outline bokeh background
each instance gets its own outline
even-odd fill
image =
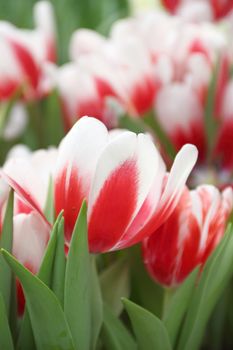
[[[138,6],[148,6],[152,1],[112,0],[51,0],[52,5],[53,3],[57,24],[59,63],[64,63],[68,58],[67,49],[71,33],[77,28],[82,27],[94,29],[103,34],[107,34],[112,23],[119,18],[125,17]],[[38,1],[34,0],[0,0],[0,19],[9,21],[22,28],[33,28],[33,19],[32,15],[33,9],[33,5]]]

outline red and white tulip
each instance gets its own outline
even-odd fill
[[[166,9],[173,14],[181,15],[185,18],[190,20],[199,21],[218,20],[228,15],[233,9],[233,4],[231,0],[161,0]]]
[[[86,114],[92,116],[94,116],[103,121],[109,128],[116,125],[117,117],[121,114],[127,113],[134,117],[141,116],[152,108],[155,96],[159,85],[154,79],[153,74],[153,67],[151,63],[149,53],[141,42],[135,39],[117,40],[110,38],[106,39],[100,35],[90,30],[86,30],[82,29],[75,32],[72,37],[70,48],[72,63],[65,65],[59,69],[55,75],[55,80],[59,90],[65,112],[65,119],[68,127],[72,126],[75,120]]]
[[[52,8],[50,3],[46,1],[40,1],[35,6],[34,13],[36,28],[32,30],[20,29],[7,22],[0,21],[0,49],[2,53],[0,64],[0,101],[10,99],[19,91],[27,99],[33,99],[39,97],[45,93],[44,89],[45,69],[47,62],[55,60],[55,34],[53,13]]]
[[[90,252],[103,252],[127,247],[138,242],[149,235],[165,221],[175,207],[187,178],[197,159],[197,149],[191,145],[184,146],[177,156],[169,174],[167,176],[165,164],[149,136],[142,134],[137,135],[128,131],[114,133],[108,132],[104,124],[94,118],[82,117],[73,127],[61,143],[59,148],[58,163],[55,178],[55,207],[57,215],[64,209],[66,242],[69,242],[83,200],[86,199],[88,204],[88,233]]]
[[[40,150],[32,153],[24,146],[17,146],[12,149],[4,166],[2,174],[3,178],[0,179],[0,187],[1,199],[0,204],[1,226],[4,218],[4,214],[9,191],[9,188],[4,179],[9,180],[9,185],[13,184],[16,190],[14,204],[13,231],[13,247],[12,251],[14,256],[27,268],[35,275],[39,270],[44,253],[50,236],[51,226],[45,218],[43,214],[43,210],[45,206],[50,178],[52,176],[57,155],[55,149],[45,150]],[[24,295],[20,284],[17,280],[18,312],[21,316],[24,309]],[[30,193],[29,197],[25,196],[25,193]]]
[[[143,241],[143,257],[145,265],[151,277],[163,285],[169,287],[175,286],[182,282],[195,267],[199,265],[203,266],[208,257],[217,245],[223,236],[226,228],[226,224],[233,207],[233,193],[231,188],[226,188],[221,194],[216,187],[209,185],[203,185],[194,190],[189,191],[187,188],[184,189],[177,206],[165,223],[150,236]]]

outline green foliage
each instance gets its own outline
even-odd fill
[[[183,326],[180,340],[178,346],[178,350],[194,350],[199,349],[204,332],[206,328],[207,322],[213,310],[216,303],[224,289],[228,284],[233,272],[232,265],[233,267],[233,236],[230,226],[224,238],[208,260],[201,275],[200,281],[193,294],[191,302],[187,311],[187,315]]]
[[[139,246],[134,246],[136,247],[131,248],[131,264],[130,268],[131,276],[131,300],[140,305],[160,318],[162,316],[163,308],[163,297],[164,291],[162,287],[154,282],[150,277],[145,269],[145,267],[142,261],[141,251]]]
[[[1,294],[0,295],[0,349],[2,349],[13,350],[14,348],[13,342],[9,326],[8,321],[6,310],[3,298]]]
[[[108,30],[113,22],[119,18],[126,16],[129,10],[128,0],[102,0],[98,1],[94,0],[51,0],[51,2],[54,7],[56,17],[58,37],[59,49],[59,62],[65,62],[68,58],[68,45],[72,32],[76,29],[82,27],[96,29],[105,34]],[[9,0],[9,1],[0,1],[0,18],[12,22],[20,27],[33,27],[33,17],[32,19],[33,6],[37,0],[20,0],[22,1]]]
[[[72,235],[67,261],[65,277],[64,308],[65,313],[69,324],[76,348],[87,350],[90,348],[91,334],[91,289],[90,278],[91,270],[88,249],[87,233],[86,210],[86,204],[84,203],[82,207]]]
[[[38,276],[45,284],[51,287],[53,276],[53,269],[56,251],[57,240],[58,232],[58,227],[62,217],[59,215],[53,227],[48,245],[42,261]],[[33,348],[34,344],[34,338],[33,334],[30,320],[27,308],[26,308],[21,325],[18,339],[17,344],[17,350],[22,350],[28,348]]]
[[[207,136],[207,144],[209,153],[209,157],[211,156],[216,138],[216,134],[218,129],[218,122],[217,117],[219,117],[215,115],[215,96],[216,92],[217,82],[219,67],[219,62],[217,62],[209,84],[207,98],[206,102],[204,119],[205,123],[205,132]]]
[[[5,215],[2,229],[0,239],[0,247],[5,249],[11,252],[12,248],[13,234],[13,219],[14,199],[14,195],[12,189],[10,192]],[[8,316],[10,313],[10,306],[12,286],[12,273],[10,268],[1,255],[0,256],[0,292],[4,301],[5,307]]]
[[[131,248],[122,254],[115,254],[115,261],[104,269],[99,276],[96,267],[96,257],[89,254],[88,249],[87,222],[87,210],[85,202],[81,209],[74,228],[67,258],[64,249],[64,220],[62,211],[55,222],[37,277],[19,263],[6,249],[2,249],[0,265],[4,272],[8,271],[6,281],[11,281],[12,277],[11,271],[6,269],[8,264],[22,285],[26,300],[26,309],[17,334],[15,330],[18,326],[11,321],[9,304],[13,294],[13,287],[6,284],[5,288],[10,291],[10,297],[4,299],[0,293],[0,347],[13,350],[15,342],[17,350],[29,349],[94,350],[154,349],[163,350],[196,350],[200,348],[207,327],[207,323],[221,294],[228,284],[233,272],[233,237],[230,227],[217,248],[209,258],[201,274],[198,268],[194,270],[175,292],[170,294],[166,302],[165,308],[161,309],[163,297],[162,289],[152,282],[146,273],[143,267],[138,247]],[[11,250],[12,239],[13,195],[12,191],[9,197],[1,239],[2,246]],[[131,328],[126,313],[119,304],[121,297],[128,295],[142,305],[147,304],[149,311],[133,302],[123,297],[123,303],[128,314],[136,340],[131,333]],[[223,331],[225,309],[220,308],[215,311],[221,318],[220,323],[215,323],[215,327],[220,324]],[[130,294],[130,278],[131,276],[132,293]],[[227,298],[231,297],[228,291]]]
[[[25,268],[9,253],[6,250],[2,249],[2,254],[6,261],[19,279],[22,284],[27,302],[27,308],[30,318],[35,339],[36,345],[38,350],[48,350],[55,349],[74,350],[73,342],[67,322],[63,311],[56,296],[38,277],[34,275]]]
[[[126,258],[122,258],[115,261],[114,263],[104,270],[100,276],[100,281],[102,292],[104,302],[109,305],[112,311],[118,316],[121,312],[123,308],[121,300],[122,297],[129,297],[130,290],[129,269],[129,262]]]
[[[61,220],[59,220],[57,228],[57,237],[56,250],[54,260],[52,282],[52,289],[58,298],[62,306],[64,305],[64,289],[65,279],[66,261],[64,247],[64,219],[65,218],[61,217]]]
[[[168,334],[164,324],[163,324],[161,320],[151,313],[134,303],[126,299],[122,299],[131,321],[135,335],[137,339],[139,350],[147,349],[166,350],[172,350]]]
[[[172,296],[167,307],[166,306],[165,312],[163,316],[163,321],[167,329],[172,346],[176,344],[177,337],[186,311],[187,310],[192,297],[193,293],[195,289],[195,284],[197,280],[197,276],[199,272],[199,268],[196,268],[181,285]]]
[[[137,346],[135,341],[132,336],[124,325],[119,318],[117,318],[109,307],[105,304],[104,305],[104,315],[103,326],[101,335],[101,339],[102,339],[106,349],[111,350],[136,350]]]
[[[91,322],[92,328],[91,345],[91,349],[95,349],[101,329],[103,321],[103,304],[101,290],[96,265],[96,261],[95,256],[92,256],[91,259]]]

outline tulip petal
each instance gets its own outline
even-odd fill
[[[169,175],[163,192],[160,201],[153,214],[148,222],[141,230],[136,237],[136,238],[129,242],[131,245],[139,241],[153,233],[158,227],[162,225],[165,221],[171,214],[178,202],[187,179],[196,162],[198,153],[196,147],[192,145],[186,144],[180,151],[177,155],[174,162]]]
[[[14,225],[13,248],[13,253],[15,257],[33,273],[37,273],[49,239],[49,231],[48,227],[38,214],[34,212],[29,213],[31,214],[19,214],[14,216]]]
[[[141,134],[137,136],[130,132],[125,131],[112,139],[100,157],[97,167],[95,176],[90,194],[88,217],[89,219],[89,243],[92,251],[103,251],[111,249],[118,249],[119,242],[128,228],[135,219],[147,197],[154,180],[158,168],[160,157],[150,137]],[[145,214],[148,210],[145,205],[142,214],[135,225],[136,227],[141,225]],[[130,235],[135,233],[134,229]],[[151,208],[152,203],[148,202]],[[125,236],[124,240],[129,239]]]
[[[69,241],[76,220],[83,200],[88,198],[89,190],[93,175],[95,171],[96,163],[100,153],[108,141],[108,133],[105,126],[95,118],[83,117],[77,122],[61,143],[59,150],[58,163],[55,179],[55,208],[57,216],[61,210],[64,210],[66,239]]]

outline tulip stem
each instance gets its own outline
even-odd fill
[[[164,319],[166,314],[167,314],[170,304],[173,294],[174,290],[171,288],[165,288],[164,290],[163,303],[162,314],[162,318]]]
[[[30,101],[27,105],[27,109],[29,116],[30,120],[29,120],[31,128],[32,133],[31,146],[36,149],[37,148],[42,148],[43,146],[43,125],[42,115],[38,101]]]
[[[144,121],[148,127],[149,126],[152,129],[154,133],[164,148],[171,159],[174,159],[176,155],[176,151],[173,144],[172,143],[165,131],[159,123],[156,117],[156,113],[154,112],[152,113],[148,113],[148,114],[144,116]]]

